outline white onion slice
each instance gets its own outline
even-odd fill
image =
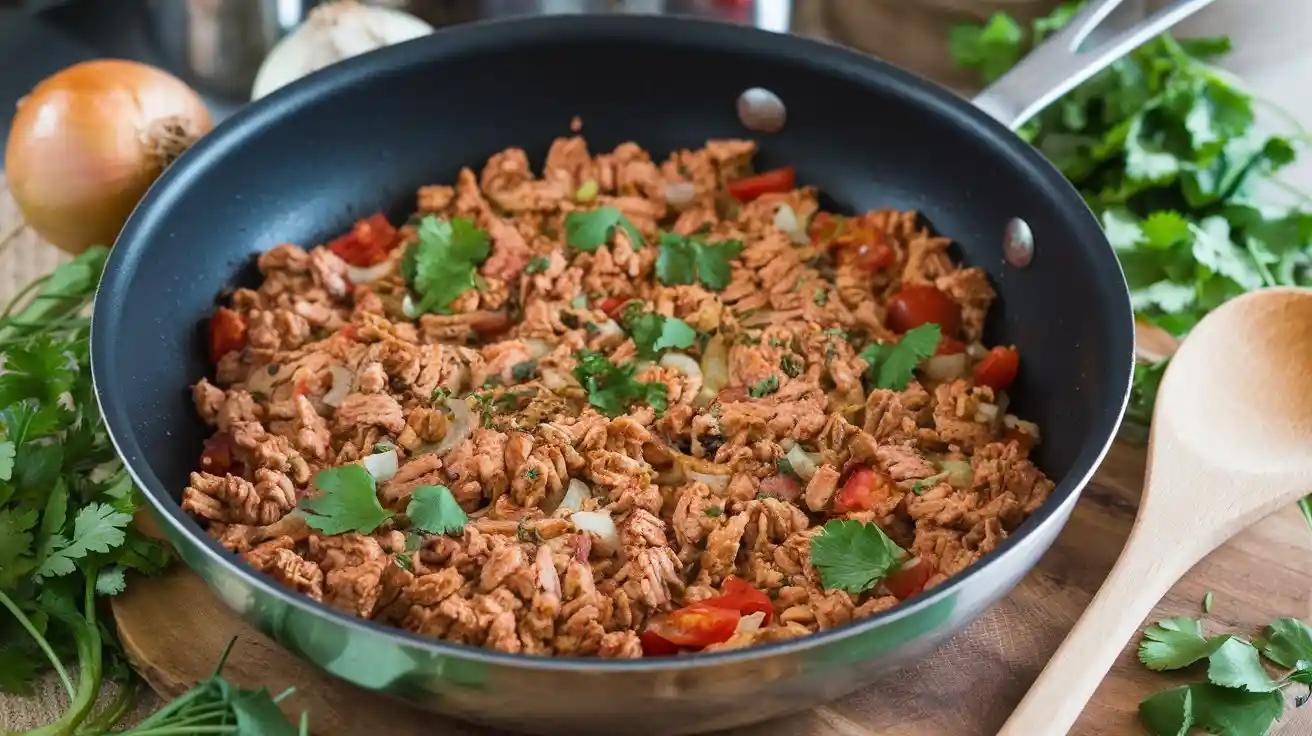
[[[948,381],[963,377],[967,371],[967,356],[964,352],[950,355],[934,355],[924,360],[921,365],[922,370],[927,377],[936,381]]]
[[[587,484],[580,480],[576,479],[571,479],[569,483],[564,497],[557,509],[566,509],[576,512],[581,511],[584,501],[593,497],[593,495]]]
[[[327,405],[335,408],[340,405],[351,391],[354,380],[354,374],[343,366],[333,365],[329,367],[332,375],[332,388],[323,396],[323,402]]]
[[[407,318],[414,319],[419,316],[416,305],[415,305],[411,296],[407,293],[403,298],[401,307],[403,313]]]
[[[793,470],[803,483],[809,483],[819,468],[811,457],[805,452],[800,444],[794,444],[787,452],[786,457]]]
[[[1003,419],[1003,423],[1007,427],[1032,436],[1036,442],[1040,439],[1040,430],[1037,424],[1019,418],[1012,414],[1006,414]]]
[[[452,397],[445,401],[446,408],[451,412],[453,420],[442,440],[434,450],[439,457],[444,456],[464,442],[469,436],[475,424],[473,414],[465,400]]]
[[[695,185],[691,182],[682,181],[676,182],[666,183],[664,188],[665,196],[668,204],[678,207],[691,203],[695,196]]]
[[[707,485],[713,493],[720,493],[727,490],[730,479],[730,476],[724,475],[713,475],[687,470],[686,475],[693,480],[701,482]]]
[[[395,449],[389,450],[368,455],[362,461],[363,466],[374,478],[378,482],[384,482],[395,476],[398,470],[398,458]]]
[[[624,332],[620,325],[612,319],[608,319],[597,325],[598,329],[598,334],[600,337],[623,336]]]
[[[762,610],[754,613],[741,616],[738,622],[735,634],[742,634],[756,631],[761,628],[766,615]]]
[[[974,471],[970,462],[957,459],[950,459],[938,462],[939,470],[946,476],[946,480],[955,488],[962,489],[972,487],[974,482]]]
[[[346,271],[348,279],[354,284],[360,284],[372,282],[389,274],[392,266],[391,261],[384,261],[369,267],[358,267],[350,264],[346,264]]]
[[[587,532],[597,535],[592,548],[606,556],[612,556],[620,551],[620,538],[616,527],[608,511],[581,512],[574,513],[569,517],[575,528],[581,532]]]
[[[524,344],[527,349],[529,354],[532,359],[539,359],[548,354],[552,351],[552,347],[546,341],[536,338],[527,338],[523,340]]]
[[[810,243],[810,237],[800,219],[789,205],[784,204],[777,209],[774,218],[774,225],[780,230],[788,234],[794,243],[801,245]]]
[[[659,364],[663,367],[677,371],[683,374],[688,382],[687,391],[694,395],[699,392],[703,383],[703,372],[698,362],[689,356],[678,353],[667,353],[660,359]]]
[[[728,361],[728,349],[724,339],[721,335],[717,334],[710,338],[703,353],[700,366],[703,380],[702,387],[697,397],[697,403],[703,406],[710,403],[729,382]]]

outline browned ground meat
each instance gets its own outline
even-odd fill
[[[911,212],[873,211],[826,232],[815,219],[809,244],[775,226],[783,204],[804,224],[819,210],[813,187],[769,193],[741,205],[725,194],[725,183],[748,172],[755,143],[722,139],[658,162],[632,142],[594,157],[581,136],[555,140],[539,178],[520,149],[499,152],[479,173],[465,169],[453,186],[426,186],[418,192],[419,215],[469,219],[489,237],[475,284],[444,308],[415,317],[401,263],[418,219],[396,231],[378,273],[366,281],[330,247],[278,246],[258,259],[263,283],[230,299],[246,330],[193,394],[199,414],[216,431],[182,501],[226,547],[291,588],[337,608],[428,636],[526,654],[642,657],[640,636],[653,617],[721,593],[727,578],[737,577],[770,596],[773,620],[711,647],[733,648],[815,632],[884,610],[898,601],[882,584],[858,594],[825,589],[809,555],[812,539],[835,517],[874,523],[931,571],[930,587],[988,553],[1045,500],[1053,485],[1027,458],[1038,429],[1005,414],[1005,396],[964,374],[935,382],[922,371],[902,391],[871,387],[861,346],[896,338],[886,321],[889,298],[906,284],[933,285],[961,310],[958,337],[973,362],[982,356],[981,325],[994,295],[983,272],[951,263],[945,239],[931,235]],[[408,534],[402,515],[370,532],[327,535],[308,526],[296,503],[316,495],[315,472],[360,461],[380,443],[395,446],[400,470],[377,486],[382,506],[401,515],[416,487],[443,485],[471,519],[458,534]],[[660,231],[742,243],[719,289],[700,282],[666,285],[657,275]],[[664,385],[664,408],[637,401],[612,418],[592,405],[575,372],[586,349],[634,370],[636,381]],[[674,358],[645,362],[616,304],[634,298],[638,311],[681,320],[702,335]],[[568,245],[565,217],[612,206],[640,233],[643,245],[623,226],[590,252]],[[857,509],[837,499],[855,469],[873,469],[875,481]],[[577,511],[604,511],[615,524],[615,538],[575,528]],[[780,461],[795,444],[810,454],[815,471],[791,478]],[[576,509],[560,504],[573,479],[591,491]],[[864,262],[874,244],[890,250],[875,268]],[[464,400],[469,416],[450,407]]]

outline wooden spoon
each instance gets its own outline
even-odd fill
[[[999,736],[1066,735],[1123,647],[1163,595],[1194,564],[1239,531],[1312,491],[1312,289],[1274,288],[1235,298],[1204,318],[1182,343],[1161,381],[1150,434],[1145,485],[1135,524],[1121,555],[1095,598],[1000,732]]]

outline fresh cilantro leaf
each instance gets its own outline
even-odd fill
[[[1228,688],[1234,688],[1252,692],[1268,692],[1278,689],[1279,684],[1271,679],[1263,669],[1259,659],[1257,649],[1249,642],[1235,636],[1225,636],[1210,644],[1212,651],[1209,657],[1208,679],[1214,684]]]
[[[30,532],[37,524],[37,511],[30,509],[24,510],[0,508],[0,587],[4,587],[8,577],[24,574],[31,567],[33,551],[33,536]]]
[[[654,312],[643,312],[639,303],[631,302],[625,310],[624,319],[625,326],[634,342],[640,358],[654,361],[663,350],[688,348],[694,344],[697,335],[696,331],[681,319],[663,316]]]
[[[818,306],[823,306],[827,304],[829,296],[828,292],[826,288],[820,287],[822,288],[816,288],[813,294],[813,302]]]
[[[1207,639],[1203,635],[1200,622],[1194,619],[1184,618],[1170,618],[1158,622],[1147,627],[1144,632],[1144,639],[1139,648],[1139,659],[1148,668],[1157,671],[1180,669],[1208,656],[1210,652]]]
[[[414,489],[406,509],[406,515],[414,528],[430,534],[443,534],[458,535],[462,533],[469,517],[455,500],[449,489],[445,486],[424,485]]]
[[[1188,732],[1189,727],[1224,736],[1256,736],[1269,733],[1272,723],[1283,714],[1284,702],[1279,691],[1252,693],[1202,682],[1168,690],[1149,697],[1140,704],[1140,719],[1151,733],[1177,736]]]
[[[124,528],[133,520],[131,515],[116,511],[108,504],[93,503],[80,509],[74,519],[74,527],[71,538],[67,540],[58,536],[52,538],[51,551],[34,574],[38,577],[46,577],[68,575],[75,571],[75,561],[93,553],[104,553],[122,544],[125,539]]]
[[[749,389],[749,395],[754,398],[761,398],[777,392],[780,384],[778,375],[772,374],[759,381]]]
[[[0,480],[7,481],[13,479],[14,461],[16,452],[15,445],[10,441],[0,442]]]
[[[411,289],[419,297],[412,308],[415,314],[447,312],[451,303],[465,292],[476,287],[477,266],[488,257],[490,250],[488,234],[464,218],[441,219],[429,214],[421,220],[417,228],[417,240],[408,245],[402,259],[400,269]]]
[[[789,377],[797,377],[804,371],[805,365],[803,360],[799,357],[791,353],[787,353],[780,357],[780,369]]]
[[[723,240],[708,244],[700,236],[684,236],[662,231],[659,243],[659,251],[655,267],[657,278],[666,285],[690,285],[699,281],[707,288],[718,291],[726,287],[731,277],[730,263],[744,248],[740,240]]]
[[[958,65],[978,69],[985,83],[993,81],[1013,66],[1024,54],[1022,28],[1006,13],[994,13],[982,27],[959,25],[950,29],[948,39],[950,54]]]
[[[529,360],[513,365],[511,369],[512,373],[512,379],[518,383],[522,383],[530,381],[536,373],[537,367],[537,360]]]
[[[897,569],[902,551],[875,523],[864,524],[855,520],[831,520],[825,524],[820,534],[812,538],[810,553],[811,564],[817,569],[825,589],[837,589],[859,594],[873,587],[888,574]]]
[[[566,241],[568,245],[582,251],[593,252],[610,241],[617,226],[625,230],[634,248],[641,247],[644,243],[642,235],[629,219],[618,208],[606,205],[587,212],[570,212],[565,218]]]
[[[536,274],[547,270],[550,265],[550,258],[543,256],[539,256],[530,260],[523,271],[528,274]]]
[[[1185,686],[1159,692],[1143,700],[1139,706],[1139,718],[1147,730],[1155,736],[1187,736],[1194,725],[1193,699],[1191,686]]]
[[[319,495],[302,499],[297,507],[305,514],[307,525],[328,535],[333,535],[351,532],[370,534],[394,515],[382,507],[377,497],[375,480],[367,470],[357,463],[338,467],[321,470],[314,476],[314,485],[323,492]]]
[[[723,508],[716,506],[710,506],[704,509],[704,515],[710,517],[719,517],[723,515]]]
[[[122,593],[126,588],[125,569],[119,566],[114,566],[100,571],[96,579],[95,587],[97,594],[104,596],[114,596]]]
[[[658,383],[646,383],[635,380],[636,365],[629,363],[617,366],[613,364],[602,355],[585,349],[578,354],[578,364],[574,370],[575,377],[582,383],[588,394],[589,403],[603,413],[612,418],[625,414],[633,403],[646,403],[654,409],[659,417],[668,406],[666,387]]]
[[[32,648],[21,648],[15,644],[2,644],[0,648],[0,693],[24,696],[30,696],[35,694],[34,684],[43,658],[42,654]]]
[[[1312,628],[1298,619],[1290,618],[1280,618],[1267,627],[1262,638],[1256,642],[1257,647],[1266,658],[1284,667],[1291,668],[1299,666],[1299,661],[1312,660]]]
[[[941,339],[941,330],[937,324],[927,323],[906,332],[897,343],[873,343],[867,346],[859,356],[869,364],[867,375],[874,388],[903,391],[910,382],[919,363],[934,354]]]

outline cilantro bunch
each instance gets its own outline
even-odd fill
[[[1283,715],[1285,702],[1283,692],[1291,687],[1312,685],[1312,628],[1294,618],[1282,618],[1267,627],[1263,637],[1251,642],[1234,634],[1205,637],[1199,620],[1183,617],[1163,620],[1147,627],[1139,651],[1140,662],[1154,671],[1178,670],[1206,660],[1206,681],[1168,689],[1152,695],[1139,704],[1139,718],[1149,732],[1158,736],[1180,736],[1194,729],[1233,736],[1257,736],[1268,733],[1274,721]],[[1285,673],[1274,677],[1263,663],[1263,658]],[[1307,701],[1306,690],[1294,701],[1300,706]]]
[[[1179,337],[1187,332],[1208,312],[1230,298],[1256,288],[1275,285],[1312,285],[1312,211],[1258,203],[1258,194],[1289,189],[1274,176],[1294,160],[1303,131],[1287,136],[1261,128],[1254,119],[1260,102],[1209,62],[1230,50],[1228,38],[1178,40],[1164,34],[1065,95],[1019,131],[1072,181],[1101,220],[1125,272],[1137,316]],[[1031,47],[1068,22],[1081,3],[1071,1],[1024,30],[1007,14],[994,15],[984,25],[953,28],[949,40],[952,53],[959,65],[979,70],[983,82],[992,81],[1013,66]],[[1131,429],[1141,430],[1148,424],[1163,365],[1138,366],[1127,419]]]

